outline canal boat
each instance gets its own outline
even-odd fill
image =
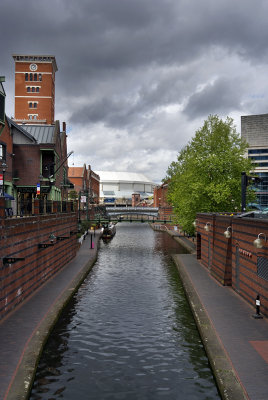
[[[103,227],[102,238],[105,239],[110,239],[114,236],[116,232],[116,228],[115,224],[111,223],[107,224],[104,224]]]

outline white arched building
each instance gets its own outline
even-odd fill
[[[132,193],[139,193],[141,200],[147,199],[153,196],[154,188],[157,185],[151,181],[144,175],[140,173],[128,172],[102,171],[95,172],[100,176],[100,203],[121,204],[131,204],[132,198]]]

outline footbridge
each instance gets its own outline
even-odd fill
[[[159,207],[148,207],[144,206],[136,207],[122,206],[118,207],[104,206],[95,211],[94,221],[91,219],[92,222],[102,223],[103,222],[111,221],[142,222],[161,222],[166,223],[171,218],[166,218],[165,220],[160,219],[159,214]]]
[[[107,215],[111,217],[115,217],[122,216],[122,218],[127,215],[132,216],[134,215],[139,216],[146,216],[157,217],[158,215],[159,208],[157,207],[106,207],[106,211]]]

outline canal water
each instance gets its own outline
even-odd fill
[[[171,259],[170,254],[184,252],[168,234],[153,231],[147,224],[135,223],[118,223],[116,236],[108,243],[101,242],[98,259],[92,270],[61,316],[44,349],[38,368],[30,400],[54,400],[58,399],[73,400],[155,400],[160,399],[201,400],[220,399],[210,367],[190,309],[186,299],[176,268]]]

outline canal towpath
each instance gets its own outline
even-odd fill
[[[253,318],[256,314],[256,309],[245,301],[230,287],[221,285],[210,275],[208,270],[197,260],[193,242],[184,237],[171,234],[180,244],[187,243],[187,248],[192,250],[192,254],[177,254],[172,257],[178,270],[196,322],[221,394],[224,399],[231,399],[268,400],[268,322],[266,318],[260,319]]]
[[[71,261],[60,271],[43,285],[37,292],[24,302],[0,323],[0,400],[23,400],[28,398],[38,361],[44,345],[48,337],[62,310],[81,284],[97,259],[98,243],[100,238],[101,230],[96,230],[95,234],[91,231],[85,236],[75,258]]]
[[[257,400],[264,400],[268,398],[268,383],[267,379],[268,367],[268,327],[266,319],[256,320],[251,317],[255,310],[246,303],[230,288],[220,286],[209,274],[196,258],[195,254],[182,254],[173,256],[177,266],[209,357],[223,399],[236,400],[244,399]],[[97,231],[94,249],[90,248],[90,236],[85,238],[75,258],[61,271],[7,318],[0,323],[0,399],[7,400],[20,400],[27,399],[28,394],[42,348],[48,336],[62,309],[79,286],[93,265],[97,257],[97,243],[100,237]],[[179,242],[187,242],[194,252],[194,243],[185,238],[176,238]]]

